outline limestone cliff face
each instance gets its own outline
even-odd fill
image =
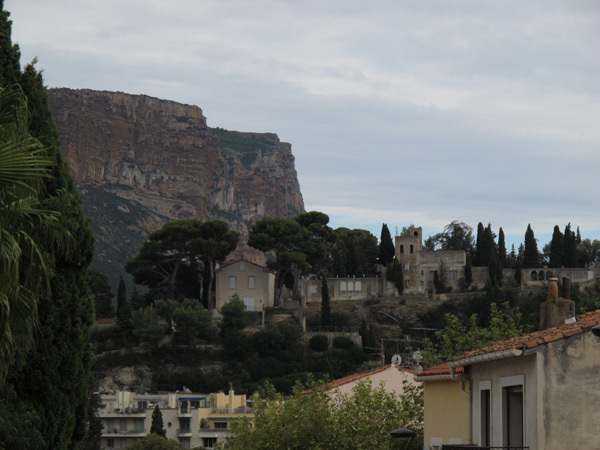
[[[93,225],[97,235],[97,265],[121,263],[136,253],[147,235],[174,218],[223,219],[245,236],[254,221],[264,215],[290,217],[305,210],[290,145],[279,141],[276,134],[243,133],[208,127],[201,108],[141,95],[133,95],[117,92],[62,89],[50,89],[50,105],[61,136],[62,150],[69,163],[84,200],[84,208],[93,218]],[[239,251],[248,251],[243,245]]]

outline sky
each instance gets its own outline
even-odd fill
[[[385,222],[393,235],[410,224],[423,227],[424,236],[437,233],[455,219],[476,228],[479,222],[503,228],[508,244],[521,244],[528,224],[532,225],[540,248],[550,240],[554,225],[579,227],[584,238],[600,239],[599,181],[600,162],[600,1],[380,0],[376,1],[324,0],[4,0],[13,21],[13,41],[20,45],[23,64],[36,57],[48,87],[84,88],[142,94],[201,107],[209,126],[241,131],[272,132],[291,144],[306,209],[326,212],[333,227],[365,228],[378,237]]]

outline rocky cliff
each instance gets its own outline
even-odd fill
[[[144,96],[114,92],[62,89],[50,89],[50,105],[61,136],[63,154],[67,158],[83,198],[84,208],[91,217],[97,240],[97,255],[94,265],[114,280],[126,259],[136,254],[147,235],[168,221],[176,218],[223,219],[246,237],[249,228],[256,219],[266,215],[289,217],[305,211],[290,144],[281,142],[275,134],[244,133],[208,127],[200,107]],[[242,244],[236,252],[254,257],[248,247]]]

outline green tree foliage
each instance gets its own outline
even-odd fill
[[[85,438],[76,445],[76,450],[101,450],[100,441],[103,429],[102,421],[98,415],[99,410],[102,408],[103,404],[102,399],[99,393],[92,392],[88,406],[87,417],[87,428]]]
[[[521,259],[517,257],[515,264],[515,273],[514,278],[515,276],[515,282],[520,286],[522,279],[522,272]]]
[[[166,432],[164,428],[162,413],[161,412],[158,403],[153,411],[151,425],[150,434],[154,434],[161,437],[166,438]]]
[[[301,214],[291,219],[270,217],[263,217],[255,222],[249,234],[249,245],[265,252],[273,252],[276,260],[268,262],[269,268],[276,271],[275,290],[275,304],[279,304],[285,275],[289,275],[292,279],[292,290],[294,298],[299,298],[299,286],[300,276],[308,271],[319,272],[327,267],[330,262],[329,258],[334,237],[332,230],[328,227],[329,217],[322,213],[314,211]]]
[[[329,338],[325,335],[314,335],[309,340],[309,346],[313,351],[318,352],[323,352],[327,350],[329,346]]]
[[[19,425],[0,432],[9,439],[23,440],[17,448],[26,448],[22,445],[34,435],[43,436],[43,444],[32,448],[51,448],[60,450],[70,448],[85,436],[92,354],[88,340],[88,332],[93,320],[93,301],[89,288],[87,268],[93,256],[93,233],[83,213],[80,200],[66,162],[61,155],[57,129],[52,119],[48,103],[48,94],[41,74],[29,63],[21,73],[18,48],[12,45],[8,15],[0,0],[0,87],[20,85],[26,97],[30,116],[30,135],[41,143],[53,161],[50,178],[45,179],[39,200],[57,213],[58,222],[57,229],[69,237],[72,245],[60,246],[58,241],[42,244],[45,253],[53,256],[54,268],[50,283],[51,295],[44,296],[38,307],[39,324],[35,347],[27,353],[18,369],[7,378],[7,386],[0,396],[0,409],[12,410],[10,417],[11,423]],[[27,424],[26,435],[19,435],[22,424]],[[11,391],[17,394],[18,406],[10,394],[4,394]],[[28,411],[22,416],[18,411]]]
[[[557,224],[554,228],[552,238],[549,247],[549,258],[548,266],[551,268],[559,268],[563,266],[564,256],[564,247],[565,241],[564,236],[561,232]]]
[[[96,317],[99,318],[110,318],[115,317],[115,311],[112,302],[113,294],[112,294],[110,285],[108,281],[108,277],[90,266],[89,271],[90,280],[89,282],[91,291],[94,297]]]
[[[565,227],[564,236],[564,252],[563,265],[570,268],[577,267],[577,239],[575,233],[571,229],[571,225],[570,223]]]
[[[395,254],[395,250],[391,235],[389,230],[387,224],[383,223],[382,227],[379,246],[379,263],[385,266],[393,261]]]
[[[470,286],[473,280],[472,267],[471,258],[470,254],[466,254],[466,263],[464,271],[465,276],[465,280],[466,286]]]
[[[130,298],[130,302],[131,310],[134,311],[145,306],[147,306],[146,303],[144,296],[138,291],[135,285],[134,284],[133,289]]]
[[[296,384],[291,396],[287,398],[276,392],[272,386],[267,385],[263,393],[254,397],[255,405],[255,417],[252,424],[247,418],[232,422],[232,432],[227,441],[231,450],[247,450],[271,448],[284,449],[317,449],[387,450],[393,444],[389,432],[402,427],[411,429],[416,432],[418,437],[411,449],[421,448],[423,444],[423,401],[421,388],[404,384],[404,394],[389,393],[383,384],[373,388],[370,381],[360,381],[350,394],[342,394],[338,390],[328,391],[318,387],[319,383],[315,383],[309,380],[308,384]]]
[[[523,334],[524,330],[520,323],[521,317],[520,313],[511,314],[507,303],[498,308],[495,302],[490,307],[490,322],[487,328],[479,325],[479,318],[477,314],[471,315],[467,321],[462,321],[457,315],[450,313],[444,315],[444,328],[435,332],[435,344],[426,339],[426,346],[423,352],[423,364],[427,367],[433,366],[449,360],[467,351],[486,346],[496,342]]]
[[[123,278],[121,275],[118,287],[117,296],[117,327],[120,334],[124,336],[128,335],[131,326],[130,322],[132,317],[131,308],[128,301],[127,296],[125,283]]]
[[[588,267],[596,262],[600,261],[600,240],[594,240],[592,241],[588,238],[581,241],[577,246],[577,253],[578,267]]]
[[[433,279],[435,289],[437,294],[440,294],[445,293],[445,287],[441,276],[439,270],[435,270],[434,275],[434,281]]]
[[[409,226],[404,226],[401,231],[400,236],[403,237],[407,237],[411,236],[411,230],[415,228],[415,225],[411,223]]]
[[[390,265],[388,265],[386,273],[386,277],[388,281],[392,281],[397,290],[398,295],[402,295],[404,287],[403,272],[401,265],[395,257]]]
[[[221,311],[223,318],[221,325],[221,335],[224,336],[228,334],[242,331],[247,325],[248,321],[246,313],[246,307],[242,299],[235,293],[234,296],[226,303],[222,306]]]
[[[331,322],[331,318],[330,297],[327,281],[325,274],[322,274],[322,284],[321,295],[322,299],[321,310],[321,326],[329,326]]]
[[[156,348],[165,334],[165,327],[159,322],[159,318],[154,308],[152,307],[145,307],[132,312],[131,321],[131,331],[139,340],[141,345],[151,350]]]
[[[18,353],[25,353],[33,344],[33,333],[37,325],[37,296],[48,294],[53,261],[37,241],[53,239],[53,235],[60,239],[57,228],[58,214],[44,206],[38,197],[43,189],[43,181],[49,174],[52,160],[45,155],[42,145],[30,136],[28,128],[28,113],[23,95],[18,88],[12,90],[0,88],[0,267],[0,362],[0,385],[4,380]],[[40,231],[46,228],[53,231],[45,236]]]
[[[475,255],[473,263],[477,267],[484,267],[489,259],[485,260],[484,252],[485,246],[484,242],[485,240],[484,233],[485,235],[485,229],[482,223],[480,221],[477,227],[476,242]]]
[[[540,256],[538,251],[537,242],[530,224],[529,223],[525,234],[524,249],[522,265],[523,268],[536,268],[540,266]]]
[[[468,225],[462,222],[454,221],[445,226],[443,231],[433,236],[432,238],[435,249],[444,250],[463,250],[467,252],[471,252],[473,248],[473,241],[472,228]]]
[[[224,221],[214,220],[204,222],[192,219],[177,219],[166,224],[160,229],[152,233],[144,243],[138,255],[127,262],[125,267],[127,272],[132,274],[135,282],[149,287],[153,298],[165,297],[171,299],[188,296],[199,295],[199,282],[203,268],[209,273],[209,291],[212,287],[215,263],[221,261],[236,247],[240,237],[237,232],[228,230],[228,225]],[[205,298],[205,306],[210,306]]]
[[[197,339],[201,339],[207,341],[211,341],[216,335],[216,330],[212,322],[212,313],[199,304],[195,300],[195,304],[185,304],[177,308],[173,312],[173,319],[175,326],[175,338],[179,344],[195,345]]]
[[[502,227],[500,227],[498,235],[498,261],[500,269],[507,268],[507,252],[504,233]]]
[[[165,437],[152,433],[150,433],[144,437],[135,441],[134,443],[127,446],[126,449],[129,450],[179,450],[184,448],[180,443],[173,440],[170,440]]]
[[[332,250],[332,256],[331,269],[333,274],[343,276],[359,276],[375,273],[375,265],[377,261],[379,250],[377,240],[369,231],[360,229],[350,229],[341,227],[334,230],[334,242]]]

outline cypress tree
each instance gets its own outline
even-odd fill
[[[565,267],[572,268],[577,266],[576,259],[576,238],[575,234],[571,229],[571,225],[570,223],[565,227],[564,236],[564,256],[563,263]]]
[[[322,288],[321,293],[322,297],[321,316],[321,326],[330,326],[331,322],[330,296],[326,276],[324,273],[322,276]]]
[[[525,268],[536,268],[540,266],[540,261],[539,254],[537,246],[537,242],[530,224],[529,223],[525,234],[524,249],[522,266]]]
[[[30,113],[30,133],[44,145],[55,164],[52,168],[52,176],[45,184],[42,200],[51,203],[60,214],[60,227],[69,232],[72,238],[72,245],[67,249],[54,246],[46,250],[55,258],[54,276],[50,284],[52,295],[45,298],[38,305],[39,324],[36,346],[27,356],[21,367],[7,381],[0,393],[0,411],[15,407],[9,419],[0,421],[0,442],[20,442],[20,447],[37,448],[69,449],[85,436],[88,405],[92,352],[88,340],[88,333],[93,320],[93,305],[86,272],[92,258],[94,237],[88,221],[84,216],[80,200],[67,164],[60,151],[58,132],[48,105],[48,94],[41,75],[30,63],[21,73],[18,47],[11,43],[11,24],[0,0],[0,85],[5,86],[19,84],[26,96]],[[32,439],[40,440],[34,446]],[[28,411],[22,416],[18,411]]]
[[[485,246],[484,239],[485,228],[480,221],[477,228],[476,245],[474,263],[475,267],[482,267],[486,265],[488,260],[485,260],[483,255]]]
[[[472,270],[472,266],[470,254],[466,255],[465,276],[465,280],[467,287],[468,285],[469,287],[473,280]]]
[[[498,235],[498,259],[500,270],[506,268],[507,264],[507,253],[505,241],[505,236],[502,227],[500,227]]]
[[[515,279],[516,283],[520,286],[522,279],[521,268],[522,270],[521,259],[519,258],[517,258],[515,264]]]
[[[395,255],[395,251],[393,242],[387,224],[383,223],[382,227],[379,248],[379,263],[385,266],[393,260]]]
[[[117,327],[119,334],[123,337],[130,335],[131,309],[127,297],[125,283],[123,278],[121,275],[120,279],[117,294]]]
[[[563,266],[564,260],[564,237],[559,228],[558,225],[555,225],[553,232],[552,238],[550,243],[549,254],[549,268],[559,268]]]
[[[166,438],[166,432],[164,428],[163,418],[158,404],[156,404],[152,415],[152,419],[150,433]]]

